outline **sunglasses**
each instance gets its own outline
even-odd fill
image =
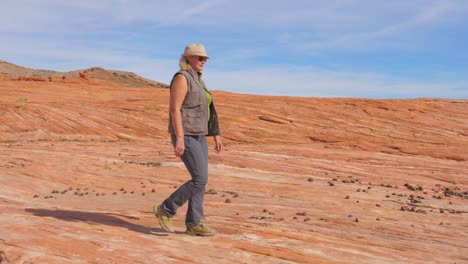
[[[199,56],[198,59],[198,61],[202,62],[206,62],[208,58],[206,57]]]

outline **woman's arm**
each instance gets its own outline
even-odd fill
[[[180,110],[183,102],[188,90],[186,77],[181,74],[177,74],[173,82],[170,92],[170,101],[169,110],[171,114],[172,120],[172,124],[175,132],[176,138],[176,143],[174,149],[175,154],[178,158],[183,155],[185,149],[184,140],[184,131],[183,129],[181,112]]]

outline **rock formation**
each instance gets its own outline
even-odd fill
[[[158,82],[144,78],[132,72],[109,70],[104,69],[100,67],[94,67],[87,69],[66,72],[62,72],[47,70],[30,69],[0,60],[0,78],[8,77],[17,80],[56,81],[60,81],[61,79],[72,78],[82,78],[86,80],[90,78],[97,80],[103,80],[133,87],[159,87],[168,88],[168,85],[160,82]]]
[[[219,233],[210,239],[183,235],[186,206],[182,207],[175,219],[176,234],[168,234],[162,231],[152,213],[152,208],[189,178],[181,162],[174,157],[167,130],[168,89],[132,87],[114,82],[94,79],[89,72],[90,79],[70,78],[48,81],[0,79],[0,248],[12,263],[268,263],[467,263],[468,211],[468,101],[443,99],[381,100],[346,98],[313,98],[254,96],[215,91],[214,96],[220,118],[225,151],[220,155],[213,153],[213,141],[209,139],[210,177],[205,200],[206,222]]]

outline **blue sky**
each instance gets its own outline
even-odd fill
[[[224,90],[241,93],[321,97],[408,98],[432,97],[468,99],[468,0],[292,0],[288,1],[238,0],[161,1],[157,0],[83,0],[77,1],[55,0],[2,0],[0,22],[0,59],[31,68],[67,71],[98,66],[108,69],[132,71],[144,77],[167,83],[178,69],[178,59],[187,43],[204,43],[211,58],[205,66],[205,80],[210,90]]]

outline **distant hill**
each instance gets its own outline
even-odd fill
[[[94,67],[86,69],[64,72],[55,71],[39,69],[33,69],[24,67],[0,60],[0,75],[6,76],[12,78],[32,77],[37,78],[66,77],[64,78],[77,78],[81,77],[109,81],[133,87],[157,87],[168,88],[167,84],[144,78],[132,72],[123,71],[109,70],[99,67]]]

